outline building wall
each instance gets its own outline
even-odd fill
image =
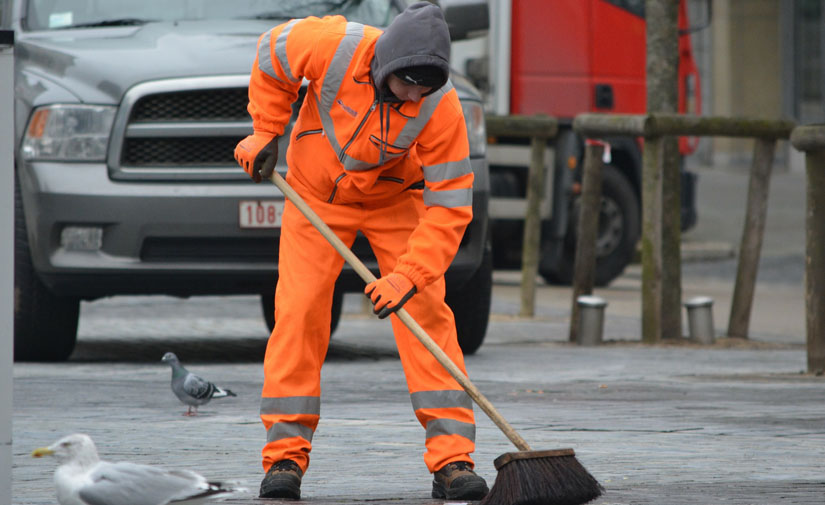
[[[712,40],[710,83],[711,87],[711,115],[775,118],[783,117],[782,45],[780,0],[712,0],[713,16],[710,32]],[[753,141],[748,139],[713,138],[711,142],[712,164],[749,164],[752,156]],[[785,146],[780,146],[779,160],[784,159],[786,150]]]

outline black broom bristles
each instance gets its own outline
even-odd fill
[[[497,476],[494,484],[487,496],[481,501],[479,505],[582,505],[600,496],[604,490],[598,481],[577,461],[572,450],[561,455],[543,456],[529,456],[531,452],[506,454],[496,460]],[[563,451],[548,451],[544,454],[557,452]],[[503,457],[506,461],[499,464]],[[543,454],[536,450],[534,454]]]

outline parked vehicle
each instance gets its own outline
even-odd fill
[[[80,301],[117,295],[160,294],[184,297],[219,294],[260,294],[267,322],[272,326],[273,293],[277,280],[278,229],[284,198],[273,184],[253,184],[232,158],[235,144],[253,130],[246,108],[248,78],[260,34],[289,18],[311,15],[345,14],[350,20],[383,27],[406,6],[407,0],[288,1],[172,2],[157,0],[12,0],[10,25],[15,30],[15,360],[65,360],[75,347]],[[475,217],[447,274],[448,302],[456,316],[460,342],[466,354],[475,352],[484,340],[490,307],[492,264],[487,215],[489,188],[484,117],[480,94],[465,78],[452,76],[464,109],[475,176],[473,203]],[[334,293],[333,330],[340,318],[342,292],[361,292],[364,283],[346,266]],[[377,275],[377,266],[364,240],[353,247]],[[284,172],[287,135],[281,137],[279,171]]]
[[[454,50],[454,61],[484,93],[487,112],[498,115],[543,113],[558,118],[561,127],[547,154],[546,200],[542,208],[541,246],[539,272],[548,282],[569,284],[572,280],[584,140],[572,130],[572,118],[583,112],[645,113],[646,99],[645,68],[646,38],[643,0],[496,0],[490,3],[489,34],[484,38],[458,44]],[[626,138],[610,138],[610,160],[603,173],[603,193],[597,242],[596,284],[606,285],[622,273],[634,256],[641,229],[641,140]],[[494,266],[499,269],[520,267],[527,173],[530,157],[528,140],[502,136],[490,138],[488,149],[491,183],[490,217],[492,225]],[[684,112],[699,83],[688,36],[683,34],[680,41],[680,111]],[[695,224],[695,174],[681,170],[682,230],[687,230]],[[685,0],[680,1],[680,27],[687,27]],[[464,6],[485,0],[442,0]],[[692,147],[682,140],[682,154],[690,153]],[[478,19],[480,28],[488,21]]]

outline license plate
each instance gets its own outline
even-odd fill
[[[279,228],[280,226],[284,205],[284,201],[268,200],[261,200],[257,201],[241,201],[239,204],[239,224],[240,228]]]

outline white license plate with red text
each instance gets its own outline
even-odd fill
[[[239,224],[240,228],[279,228],[281,224],[281,220],[284,207],[284,201],[270,200],[259,200],[257,201],[241,201],[239,204]]]

